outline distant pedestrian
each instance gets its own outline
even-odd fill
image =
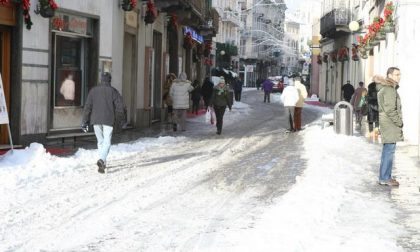
[[[213,87],[214,89],[214,83],[211,81],[209,76],[207,76],[204,81],[202,86],[201,91],[205,107],[207,109],[209,105],[211,97],[212,97]]]
[[[229,91],[225,83],[225,79],[222,77],[220,77],[219,82],[214,88],[213,93],[210,104],[213,108],[215,112],[216,116],[216,120],[217,134],[220,135],[222,131],[223,123],[223,119],[225,112],[227,106],[231,112],[232,106],[231,99],[229,99]]]
[[[191,95],[191,99],[193,104],[192,105],[192,113],[198,114],[200,99],[201,101],[201,88],[200,84],[198,80],[195,80],[192,85],[194,89],[192,90]]]
[[[376,133],[378,129],[379,125],[379,115],[378,106],[377,95],[376,84],[377,83],[373,82],[368,85],[367,101],[368,105],[368,114],[367,116],[369,127],[370,138],[374,138],[376,137]],[[376,129],[375,131],[373,130]]]
[[[260,78],[259,77],[256,81],[256,86],[258,91],[261,87],[262,83],[264,80]]]
[[[295,87],[293,82],[289,82],[289,85],[284,89],[282,94],[281,96],[281,100],[285,108],[287,109],[289,122],[290,128],[286,131],[291,132],[295,132],[296,130],[294,123],[294,112],[297,101],[298,102],[299,98],[299,94],[297,88]]]
[[[172,73],[171,73],[167,75],[166,78],[163,88],[163,100],[167,107],[168,121],[170,123],[172,123],[173,111],[173,102],[169,92],[173,82],[176,78],[176,75]]]
[[[342,91],[344,100],[348,102],[350,102],[351,99],[353,94],[354,94],[355,89],[354,89],[353,85],[350,84],[350,80],[349,82],[348,80],[346,84],[342,86]]]
[[[97,160],[98,172],[103,174],[105,171],[107,162],[106,160],[111,146],[111,142],[114,123],[126,122],[124,111],[124,106],[121,95],[115,88],[111,86],[111,73],[104,73],[101,77],[101,84],[92,88],[89,92],[87,98],[84,109],[82,121],[82,128],[86,133],[88,130],[88,124],[93,125],[94,131],[96,136],[99,155],[99,159]]]
[[[295,130],[298,131],[302,130],[301,123],[301,119],[302,109],[304,105],[305,99],[306,99],[308,94],[307,91],[306,86],[301,83],[301,79],[299,76],[295,76],[297,77],[294,77],[294,84],[298,92],[299,98],[294,109],[294,122]]]
[[[361,127],[361,122],[363,118],[363,114],[366,107],[365,107],[367,103],[366,100],[367,91],[365,87],[363,82],[359,82],[359,86],[355,91],[351,100],[351,105],[352,103],[355,112],[356,118],[356,123],[360,125]]]
[[[379,122],[381,137],[383,145],[380,167],[379,178],[379,185],[399,186],[399,182],[392,177],[392,168],[394,160],[396,146],[396,142],[404,140],[403,133],[403,122],[400,97],[397,91],[399,87],[399,83],[401,76],[400,70],[395,67],[390,67],[387,71],[387,79],[376,75],[373,80],[376,83],[379,114]]]
[[[186,130],[186,114],[189,107],[189,94],[193,89],[189,80],[187,80],[187,76],[185,72],[182,72],[178,78],[174,80],[170,90],[170,95],[173,99],[174,117],[173,130],[177,132],[178,123],[182,132]]]
[[[243,81],[239,78],[237,78],[234,83],[234,85],[233,90],[234,88],[235,101],[241,101],[241,96],[243,84]]]
[[[271,80],[267,79],[262,83],[262,88],[264,92],[264,104],[267,100],[268,103],[270,103],[270,96],[273,89],[274,84]]]

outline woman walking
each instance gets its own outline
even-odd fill
[[[219,82],[216,86],[215,85],[210,103],[210,104],[213,108],[215,111],[216,116],[216,120],[217,134],[220,135],[222,131],[223,123],[223,117],[227,106],[231,112],[232,107],[232,104],[230,99],[229,98],[229,91],[226,85],[225,84],[225,79],[221,76]]]

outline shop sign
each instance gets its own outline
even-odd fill
[[[203,36],[197,33],[193,28],[187,26],[185,27],[184,28],[184,35],[185,35],[189,32],[191,35],[193,40],[194,40],[201,44],[202,43],[204,42]]]
[[[245,71],[248,72],[253,72],[254,70],[254,66],[252,65],[246,65],[245,67]]]
[[[67,14],[57,13],[56,14],[51,20],[52,25],[52,29],[56,31],[68,32],[78,34],[87,35],[91,35],[91,23],[89,19],[88,18],[71,15]]]

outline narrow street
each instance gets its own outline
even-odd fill
[[[95,150],[83,151],[67,158],[47,157],[43,164],[28,163],[15,170],[6,170],[1,173],[3,184],[0,193],[6,196],[0,207],[0,251],[256,251],[298,251],[348,249],[363,241],[368,234],[373,241],[360,247],[360,251],[377,251],[415,251],[420,245],[415,223],[395,222],[395,217],[400,214],[400,220],[416,219],[419,215],[418,209],[403,209],[408,204],[398,201],[398,190],[380,187],[375,183],[378,146],[368,146],[366,156],[375,155],[375,159],[364,162],[369,171],[356,163],[354,153],[338,158],[340,153],[328,158],[328,153],[338,148],[330,144],[333,138],[353,142],[355,148],[369,145],[358,137],[351,138],[322,132],[316,121],[322,112],[310,106],[305,107],[303,114],[305,124],[315,123],[304,131],[293,134],[285,133],[287,122],[283,106],[278,103],[278,95],[274,95],[271,104],[263,104],[261,90],[244,92],[243,105],[231,112],[227,111],[225,126],[221,136],[216,135],[214,126],[203,124],[203,116],[191,120],[185,133],[166,133],[160,138],[138,139],[147,146],[139,150],[134,147],[137,143],[122,144],[111,149],[109,174],[103,175],[96,173]],[[346,173],[334,175],[337,170]],[[359,177],[353,184],[347,183]]]

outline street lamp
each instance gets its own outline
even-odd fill
[[[221,56],[225,55],[225,51],[223,50],[221,50],[220,53]]]
[[[353,37],[355,32],[359,30],[360,27],[359,22],[355,21],[353,21],[349,23],[348,27],[350,31],[350,37],[351,43],[349,44],[352,44],[354,39]],[[349,61],[348,72],[348,80],[351,81],[351,75],[350,77],[352,70],[351,68],[352,62],[350,57]],[[350,47],[351,49],[351,46]]]

